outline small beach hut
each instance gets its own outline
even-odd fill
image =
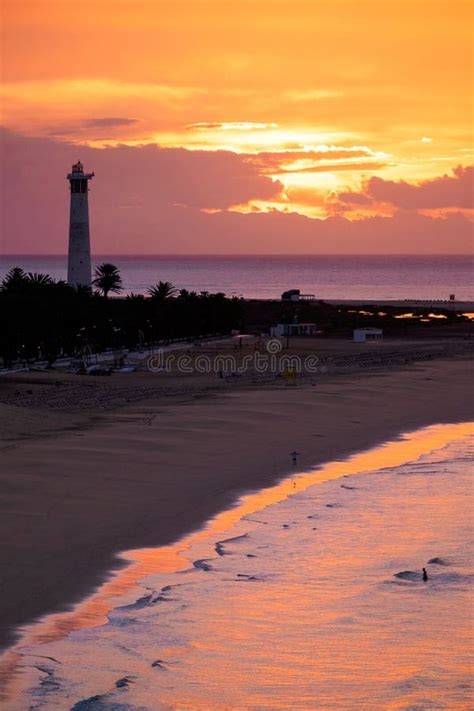
[[[293,323],[289,324],[278,324],[270,328],[270,335],[274,337],[307,336],[311,336],[317,334],[317,327],[315,323]]]
[[[363,328],[358,328],[353,331],[353,340],[358,343],[372,341],[379,341],[383,340],[383,333],[382,329],[377,328],[373,327],[367,327]]]

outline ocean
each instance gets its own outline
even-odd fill
[[[214,292],[223,292],[228,296],[242,296],[246,298],[278,299],[283,291],[294,288],[322,299],[438,299],[445,300],[453,293],[458,300],[474,301],[473,255],[459,256],[207,256],[125,256],[103,255],[92,258],[94,265],[105,261],[114,263],[121,271],[125,293],[145,293],[148,287],[161,280],[171,282],[179,289]],[[68,259],[64,256],[5,256],[0,258],[0,279],[12,266],[20,266],[27,271],[47,273],[56,279],[66,279]]]
[[[471,465],[474,448],[472,424],[427,427],[362,453],[289,477],[273,487],[242,497],[235,506],[209,522],[206,527],[167,548],[127,553],[130,568],[116,574],[116,581],[129,580],[103,620],[91,614],[110,582],[68,616],[80,616],[82,628],[68,633],[67,613],[39,622],[36,638],[27,636],[20,645],[21,673],[17,669],[15,698],[4,709],[70,709],[74,711],[124,710],[153,711],[177,710],[358,709],[378,711],[382,709],[472,709],[474,701],[470,688],[472,665],[472,507],[468,502],[472,490]],[[138,574],[147,560],[148,575]],[[423,582],[422,567],[428,570],[428,580]]]

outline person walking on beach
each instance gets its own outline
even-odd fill
[[[297,464],[297,457],[299,453],[297,451],[293,451],[290,455],[292,458],[292,463],[295,467]]]
[[[423,581],[428,581],[428,577],[426,569],[427,568],[423,568]]]

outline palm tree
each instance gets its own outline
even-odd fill
[[[86,298],[86,299],[91,296],[92,291],[90,286],[84,284],[80,284],[78,283],[75,287],[71,287],[69,288],[73,288],[76,293],[82,298]]]
[[[15,291],[26,286],[28,281],[28,277],[26,273],[22,268],[18,267],[14,267],[8,271],[3,280],[1,285],[2,289],[10,291]]]
[[[148,295],[153,299],[157,301],[163,302],[170,298],[174,297],[176,293],[176,289],[171,282],[163,281],[159,281],[156,285],[149,287],[147,291]]]
[[[114,265],[110,263],[102,263],[95,268],[94,274],[93,283],[103,294],[104,298],[108,297],[109,292],[119,293],[122,289],[122,280],[118,268]]]
[[[189,291],[185,289],[180,289],[178,293],[177,300],[181,302],[185,302],[188,303],[194,301],[199,298],[197,292],[195,291]]]
[[[41,273],[34,273],[28,272],[27,277],[28,283],[34,286],[40,287],[50,285],[54,283],[52,278],[49,275]]]

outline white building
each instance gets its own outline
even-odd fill
[[[70,185],[71,196],[70,203],[69,243],[68,256],[68,273],[67,280],[69,285],[74,287],[81,286],[91,287],[91,267],[89,221],[88,200],[88,181],[93,177],[94,173],[87,174],[83,172],[83,164],[79,161],[72,166],[72,172],[67,175]]]
[[[353,330],[353,338],[354,342],[358,342],[377,341],[383,340],[383,333],[382,329],[377,328],[373,327],[366,327]]]
[[[315,335],[317,331],[316,324],[312,323],[293,323],[289,324],[278,324],[270,328],[270,335],[273,337],[308,336]]]
[[[291,301],[295,302],[302,301],[315,301],[315,294],[301,294],[300,289],[292,289],[282,293],[281,298],[282,301]]]

